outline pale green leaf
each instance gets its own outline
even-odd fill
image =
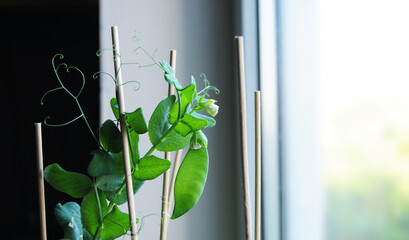
[[[82,228],[80,232],[80,230],[74,219],[75,218],[72,218],[68,225],[65,227],[64,232],[64,239],[75,240],[82,240],[81,234]]]
[[[165,72],[165,73],[170,74],[175,74],[175,72],[173,68],[165,61],[161,61],[160,63],[159,61],[159,64]]]
[[[80,234],[82,234],[82,230],[83,226],[82,227],[81,217],[80,206],[75,202],[68,202],[62,205],[59,202],[57,205],[54,209],[54,216],[56,217],[57,221],[62,228],[65,229],[67,225],[69,225],[73,218],[75,220],[75,224],[78,225],[78,229],[80,232]]]
[[[182,86],[177,78],[172,74],[165,74],[165,79],[168,83],[172,85],[177,89],[182,89]]]

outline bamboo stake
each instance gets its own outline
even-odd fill
[[[42,142],[41,123],[34,123],[35,127],[36,141],[37,163],[38,175],[38,184],[39,202],[40,216],[41,236],[41,240],[46,240],[47,238],[46,227],[46,219],[45,198],[44,184],[43,163],[43,157]]]
[[[244,53],[243,36],[236,36],[238,64],[239,88],[240,119],[241,137],[241,141],[242,175],[243,197],[244,210],[245,224],[245,232],[246,240],[251,240],[252,233],[251,232],[251,211],[250,196],[248,162],[247,135],[246,118],[246,97],[245,82],[244,59]]]
[[[178,150],[176,153],[175,159],[172,176],[171,181],[169,196],[169,205],[174,199],[174,190],[177,173],[180,165],[182,153],[182,150]],[[170,207],[168,210],[170,211]]]
[[[166,240],[167,230],[169,219],[169,210],[170,206],[169,201],[169,193],[170,195],[169,189],[170,173],[170,169],[164,172],[163,177],[162,201],[162,219],[161,223],[160,240]],[[176,50],[171,50],[170,55],[170,64],[171,66],[175,71],[176,67]],[[169,85],[168,92],[168,96],[173,95],[174,91],[173,87],[170,83]],[[165,159],[170,160],[171,160],[171,152],[165,152]]]
[[[255,177],[256,175],[255,188],[256,192],[255,199],[255,240],[261,240],[261,110],[260,95],[260,91],[254,91],[255,103],[255,169]]]
[[[117,26],[112,26],[111,28],[113,48],[116,83],[116,95],[119,111],[119,116],[123,147],[123,157],[125,174],[126,182],[126,186],[128,203],[128,207],[131,229],[131,240],[138,240],[138,231],[136,221],[135,207],[134,198],[132,178],[131,168],[130,164],[129,147],[125,113],[125,108],[123,92],[123,88],[121,72],[121,67],[120,52],[119,43],[118,30]]]

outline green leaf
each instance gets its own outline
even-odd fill
[[[216,121],[212,117],[197,113],[198,112],[195,112],[191,113],[191,116],[197,119],[208,121],[207,122],[206,128],[211,128],[215,126],[216,125]]]
[[[148,130],[148,128],[144,117],[141,108],[139,108],[134,111],[135,112],[129,113],[125,113],[126,117],[126,120],[132,129],[133,130],[137,133],[139,134],[143,134],[147,132]]]
[[[76,223],[76,222],[73,217],[66,227],[65,226],[64,233],[64,239],[75,240],[82,240],[80,229]]]
[[[194,149],[189,149],[178,171],[175,183],[174,193],[175,199],[175,204],[173,213],[171,219],[175,219],[181,216],[187,212],[195,206],[202,194],[205,184],[207,178],[208,168],[208,153],[206,148],[204,147],[196,150]]]
[[[159,143],[156,147],[157,151],[167,152],[178,151],[176,150],[182,149],[189,145],[190,138],[191,136],[189,135],[185,137],[180,135],[174,130],[172,130],[163,140],[163,141]]]
[[[96,180],[96,184],[98,188],[106,192],[113,192],[117,190],[121,185],[123,181],[124,177],[124,173],[123,156],[122,152],[118,153],[108,153],[109,156],[113,163],[110,173],[107,175],[100,175]],[[139,160],[139,149],[138,151],[139,134],[133,131],[129,133],[131,144],[133,150],[134,158],[136,162]]]
[[[160,102],[154,111],[149,122],[149,134],[150,140],[153,145],[156,145],[156,149],[160,151],[174,151],[185,148],[189,143],[189,138],[184,137],[178,134],[173,130],[169,132],[166,136],[163,136],[167,133],[171,126],[169,123],[169,116],[170,110],[174,103],[176,97],[173,95],[165,99]]]
[[[104,218],[102,225],[102,230],[100,234],[100,237],[105,240],[109,240],[117,238],[127,233],[127,232],[130,228],[129,217],[129,215],[120,211],[117,206],[114,206],[113,210],[107,215]]]
[[[62,206],[59,202],[57,205],[54,209],[54,215],[56,218],[60,226],[64,229],[72,222],[72,218],[74,221],[77,226],[79,232],[82,236],[82,232],[83,226],[82,227],[81,217],[80,206],[75,202],[68,202],[63,205]]]
[[[155,109],[149,121],[149,137],[152,144],[155,145],[159,143],[160,139],[164,133],[166,133],[170,127],[169,120],[168,122],[170,110],[174,103],[176,99],[177,98],[173,95],[172,95],[167,98],[161,101]]]
[[[116,196],[115,192],[119,187],[122,183],[122,180],[124,177],[123,154],[122,153],[114,154],[110,153],[111,157],[115,160],[116,164],[115,169],[111,175],[102,176],[97,178],[97,185],[99,189],[103,190],[105,194],[107,199],[114,202],[119,205],[127,202],[127,195],[125,189]],[[133,178],[133,183],[134,195],[139,189],[143,185],[144,181],[140,181]],[[131,140],[132,138],[132,131],[131,133]],[[135,135],[139,134],[134,133]],[[138,158],[135,159],[138,160]],[[111,178],[111,182],[110,179],[108,179]],[[135,150],[134,153],[135,155]]]
[[[117,120],[119,120],[119,108],[117,103],[117,99],[116,98],[112,98],[110,101],[111,108],[114,115]]]
[[[182,89],[182,85],[181,84],[176,77],[172,74],[165,73],[167,74],[163,75],[165,76],[165,80],[170,84],[172,85],[178,90]]]
[[[98,177],[97,176],[96,184],[99,190],[105,191],[112,192],[117,190],[122,184],[124,177],[124,175],[122,174],[112,174],[110,175],[105,175]]]
[[[129,125],[135,132],[139,134],[143,134],[147,132],[148,130],[144,116],[141,108],[137,108],[134,112],[129,113],[125,113],[126,117],[126,120]],[[112,98],[110,102],[111,106],[111,108],[116,119],[119,120],[119,111],[118,107],[117,100],[116,98]]]
[[[214,126],[216,122],[213,118],[194,112],[189,114],[185,114],[178,124],[175,128],[176,129],[174,130],[183,136],[185,136],[190,133],[195,131]]]
[[[195,99],[197,93],[195,84],[192,83],[187,87],[179,92],[181,103],[181,118],[184,115],[189,104],[193,104],[193,100]],[[172,107],[169,117],[169,123],[172,124],[177,120],[178,116],[179,108],[179,104],[177,100]]]
[[[90,191],[92,185],[92,181],[85,175],[79,173],[66,171],[60,167],[56,162],[46,167],[44,171],[44,175],[45,179],[51,186],[57,190],[68,194],[74,198],[81,198]]]
[[[105,192],[106,196],[106,197],[108,200],[113,202],[118,205],[121,205],[127,202],[127,194],[126,189],[125,187],[122,191],[117,194],[114,193],[116,192]],[[140,181],[135,179],[133,179],[133,185],[134,195],[139,190],[144,183],[144,181]]]
[[[134,179],[141,180],[150,180],[154,179],[170,168],[171,162],[168,160],[159,158],[155,156],[152,155],[141,159],[140,160],[138,164],[138,168],[134,173]]]
[[[115,197],[114,193],[122,184],[124,177],[124,173],[123,156],[122,152],[114,154],[115,153],[109,153],[112,159],[114,160],[115,164],[111,174],[97,177],[96,183],[98,188],[104,191],[108,200],[112,201]],[[136,163],[139,159],[138,144],[139,136],[140,135],[131,130],[130,135],[130,139],[132,144],[133,152],[135,159]],[[115,201],[115,203],[120,204],[125,203],[127,200],[126,191],[123,191],[118,197],[119,200]],[[134,193],[142,186],[143,182],[134,180]]]
[[[132,154],[133,152],[135,162],[137,162],[139,159],[139,134],[133,131],[132,130],[129,134],[131,145],[130,147],[132,147]],[[130,156],[132,156],[131,153]],[[122,167],[123,169],[123,164]]]
[[[115,123],[111,120],[106,120],[102,125],[99,132],[100,140],[105,151],[115,153],[119,153],[122,149],[122,141],[121,134],[118,128]]]
[[[92,188],[92,189],[83,199],[81,205],[81,220],[84,227],[91,235],[94,235],[99,225],[99,211],[97,199],[95,190]],[[98,193],[100,201],[102,216],[105,216],[107,211],[107,202],[104,194],[102,191],[98,191]]]
[[[159,64],[165,72],[165,73],[170,74],[175,74],[175,72],[173,68],[165,61],[161,61],[160,63],[159,61]]]
[[[112,171],[114,167],[115,163],[114,161],[109,154],[105,151],[101,149],[97,149],[92,152],[93,157],[88,167],[87,171],[90,176],[96,177],[104,175],[109,175]]]

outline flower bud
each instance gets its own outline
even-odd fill
[[[219,108],[219,106],[213,103],[214,104],[211,104],[209,108],[206,109],[206,111],[207,111],[209,115],[213,117],[217,115]]]
[[[206,110],[209,115],[213,117],[217,115],[219,108],[219,106],[215,104],[216,100],[212,99],[210,99],[203,102],[199,103],[200,106]]]

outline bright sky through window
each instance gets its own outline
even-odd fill
[[[325,222],[325,239],[331,240],[392,239],[407,239],[409,232],[409,81],[409,0],[317,0],[318,12],[318,59],[320,126],[320,153],[324,170],[326,207]]]

